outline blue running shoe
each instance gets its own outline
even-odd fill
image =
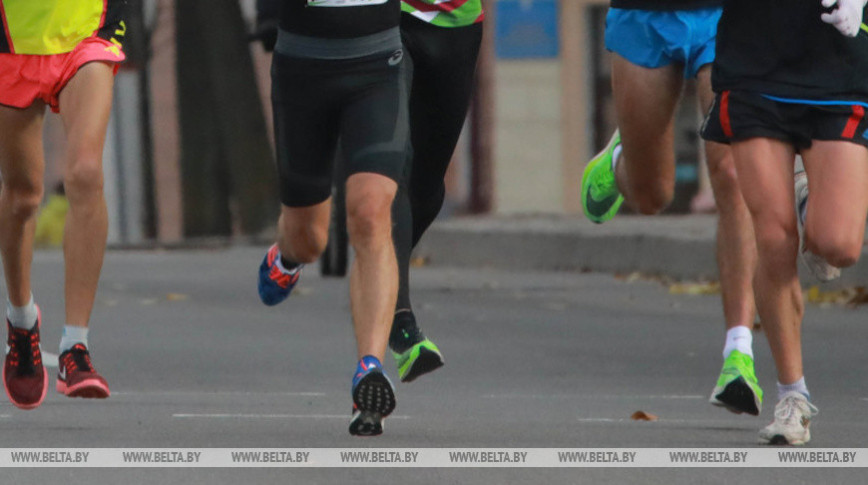
[[[384,373],[380,361],[375,357],[369,355],[362,358],[359,362],[353,380],[352,390],[353,410],[349,428],[350,435],[361,436],[376,436],[382,434],[384,418],[393,412],[396,407],[394,389],[391,382]]]
[[[277,265],[280,257],[280,251],[275,243],[269,249],[259,269],[259,276],[258,287],[259,295],[263,303],[270,306],[277,305],[287,298],[300,277],[303,265],[300,265],[290,274]]]

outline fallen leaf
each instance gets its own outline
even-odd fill
[[[168,301],[181,301],[189,299],[189,296],[184,294],[176,293],[169,293],[165,296]]]
[[[717,282],[690,282],[688,283],[674,283],[669,286],[669,293],[675,295],[711,295],[720,293],[720,284]]]
[[[803,295],[806,302],[823,306],[836,305],[846,305],[852,307],[868,304],[868,290],[864,287],[851,287],[842,289],[827,291],[821,290],[818,286],[814,285],[804,291]]]
[[[423,267],[428,265],[429,263],[429,259],[425,257],[415,257],[411,259],[410,264],[411,267]]]
[[[631,419],[635,420],[644,421],[656,421],[659,419],[658,416],[640,410],[635,412],[631,415]]]

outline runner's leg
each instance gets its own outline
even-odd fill
[[[808,249],[835,266],[841,268],[851,266],[856,263],[862,251],[868,207],[868,152],[864,146],[842,141],[814,141],[811,148],[803,150],[802,154],[811,189],[805,224],[806,242]]]
[[[626,202],[637,211],[644,214],[654,214],[663,210],[673,198],[675,179],[674,129],[675,110],[680,97],[683,83],[683,68],[676,64],[650,69],[636,65],[617,54],[612,54],[612,80],[617,122],[620,131],[622,151],[616,167],[616,179],[618,187]]]
[[[391,209],[398,183],[382,175],[369,173],[355,173],[347,179],[347,224],[350,241],[355,254],[350,276],[350,291],[353,320],[359,358],[371,354],[382,361],[385,354],[394,311],[398,280],[397,265],[391,231]]]
[[[81,67],[60,94],[60,115],[63,121],[68,143],[65,160],[64,186],[70,206],[65,226],[64,243],[66,323],[73,326],[87,327],[94,302],[103,261],[107,237],[108,219],[103,187],[102,155],[112,100],[113,66],[100,62],[92,62]]]
[[[802,295],[798,277],[796,261],[799,242],[793,200],[793,171],[794,149],[784,142],[767,138],[754,138],[731,144],[743,196],[752,218],[758,253],[758,264],[754,281],[757,307],[776,365],[779,383],[788,384],[798,381],[803,377],[800,332],[803,309]]]
[[[755,308],[752,284],[757,258],[752,222],[740,189],[731,150],[727,145],[711,142],[705,142],[710,178],[718,210],[716,251],[720,279],[725,321],[727,330],[740,326],[752,328],[755,317]],[[704,112],[708,111],[714,99],[714,94],[711,89],[711,67],[707,66],[700,70],[697,77],[700,102]]]
[[[44,157],[42,141],[42,127],[45,105],[39,102],[23,110],[0,105],[0,175],[2,182],[0,193],[0,252],[2,258],[8,298],[12,305],[20,307],[29,303],[31,296],[31,277],[30,273],[33,253],[33,239],[36,222],[36,216],[43,194]]]

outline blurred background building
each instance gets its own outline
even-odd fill
[[[257,42],[247,42],[255,16],[255,0],[133,0],[126,45],[129,60],[118,74],[105,157],[106,189],[110,214],[110,244],[175,243],[189,238],[264,235],[271,230],[278,209],[269,103],[269,56]],[[468,213],[521,214],[568,214],[580,212],[579,183],[585,162],[608,140],[614,128],[608,56],[603,41],[607,0],[486,0],[486,35],[480,59],[477,94],[448,177],[449,192],[444,215]],[[700,115],[689,83],[677,125],[678,193],[670,211],[685,212],[703,183],[697,128]],[[56,117],[50,117],[45,134],[49,168],[46,187],[56,186],[61,174],[62,127]]]

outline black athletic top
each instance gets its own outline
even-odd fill
[[[818,99],[845,99],[851,96],[863,98],[868,95],[868,35],[863,31],[855,38],[844,37],[834,26],[821,22],[821,3],[816,0],[726,0],[718,30],[716,57],[713,69],[713,87],[716,92],[728,90],[743,90],[784,97]]]
[[[400,0],[282,0],[280,7],[280,28],[292,33],[310,37],[343,38],[361,37],[380,32],[398,26],[400,22]]]
[[[675,10],[692,10],[704,8],[718,7],[724,3],[724,0],[611,0],[611,7],[623,9],[650,10],[672,11]]]

